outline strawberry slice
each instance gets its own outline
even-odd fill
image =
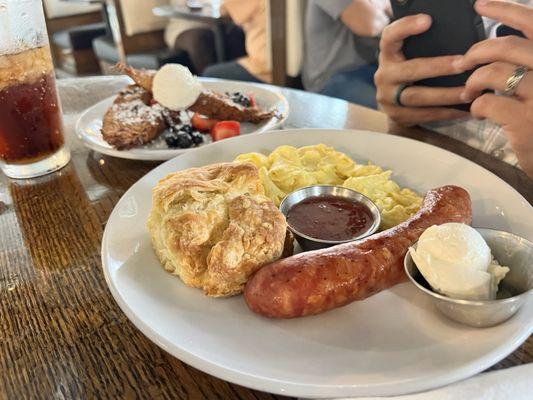
[[[206,132],[204,133],[210,132],[213,128],[219,121],[215,119],[210,119],[197,113],[195,113],[191,119],[191,124],[194,129],[201,132]]]
[[[211,134],[213,141],[217,141],[228,138],[240,135],[240,123],[236,121],[219,121],[211,130]]]

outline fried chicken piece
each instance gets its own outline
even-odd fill
[[[233,120],[241,122],[246,122],[259,123],[269,119],[277,115],[274,111],[264,111],[257,107],[245,107],[234,102],[228,95],[214,92],[205,89],[200,95],[196,102],[188,110],[204,115],[209,118],[221,120]],[[119,70],[132,78],[135,83],[149,91],[152,89],[153,78],[156,72],[155,70],[137,69],[122,63],[118,63],[116,66]]]
[[[124,150],[141,145],[146,144],[160,135],[166,128],[163,108],[159,106],[150,106],[145,104],[141,99],[131,101],[115,103],[106,113],[103,120],[102,133],[103,139],[114,147],[120,150]]]
[[[221,120],[232,120],[242,122],[247,122],[258,123],[271,118],[276,115],[273,111],[266,112],[256,107],[245,107],[234,102],[228,95],[217,93],[212,91],[204,90],[200,95],[196,102],[188,109],[211,118]]]
[[[134,68],[119,61],[115,66],[118,70],[132,78],[136,84],[148,91],[151,92],[152,88],[153,79],[156,72],[155,70],[139,69]]]

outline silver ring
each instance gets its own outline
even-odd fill
[[[412,84],[406,83],[402,83],[398,88],[395,95],[395,103],[396,105],[401,107],[405,107],[405,106],[401,101],[401,96],[404,90]]]
[[[518,86],[521,81],[524,77],[527,72],[528,72],[528,68],[525,66],[521,66],[517,68],[516,68],[512,75],[509,77],[506,83],[506,87],[504,93],[507,96],[514,96],[516,92]]]

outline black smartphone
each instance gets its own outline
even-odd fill
[[[472,45],[486,38],[482,17],[474,9],[475,0],[391,0],[394,17],[396,19],[421,13],[430,15],[433,21],[432,25],[428,31],[421,34],[407,38],[404,42],[403,51],[407,59],[465,54]],[[463,86],[474,70],[460,74],[426,79],[413,83],[417,85],[436,87],[448,87]],[[469,111],[470,105],[462,104],[453,107]]]
[[[497,27],[496,32],[496,36],[499,37],[512,36],[516,36],[524,38],[526,38],[526,37],[523,32],[522,32],[518,30],[502,24],[501,24]]]

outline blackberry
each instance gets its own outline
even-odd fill
[[[187,148],[191,147],[193,143],[193,139],[190,134],[184,132],[173,130],[168,130],[164,137],[166,143],[169,148]]]
[[[181,132],[187,133],[188,134],[192,134],[194,131],[193,127],[189,124],[185,124],[181,126],[180,126],[178,130]]]
[[[186,133],[182,132],[181,132],[177,134],[177,139],[178,147],[181,148],[189,148],[192,146],[193,142],[190,135]]]
[[[202,143],[203,143],[204,139],[202,135],[203,134],[201,134],[197,132],[193,132],[191,135],[191,137],[193,144],[198,145]]]
[[[164,135],[164,139],[166,143],[169,148],[177,148],[179,147],[178,138],[178,133],[173,130],[170,130]]]

